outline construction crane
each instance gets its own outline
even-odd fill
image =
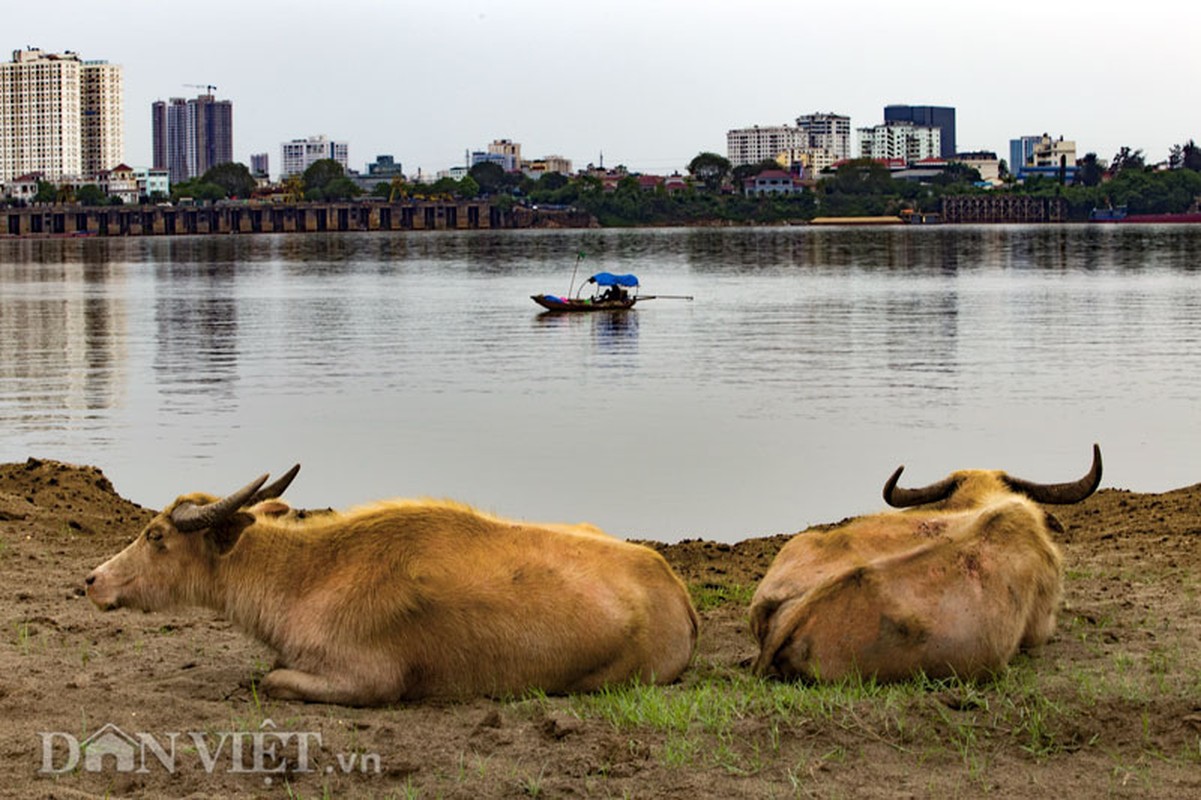
[[[193,88],[201,88],[205,89],[207,94],[212,94],[218,87],[214,85],[209,84],[205,85],[193,84],[182,84],[186,87]]]

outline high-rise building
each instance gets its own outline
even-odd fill
[[[850,139],[851,133],[850,118],[832,113],[819,113],[798,116],[796,121],[797,125],[808,139],[806,149],[827,151],[832,162],[851,159]]]
[[[253,176],[265,178],[269,173],[269,157],[268,153],[256,153],[250,155],[250,171]]]
[[[190,99],[172,98],[166,102],[160,100],[152,104],[152,140],[154,168],[167,170],[172,184],[201,176],[213,167],[233,161],[233,136],[232,103],[227,100],[218,101],[210,93]]]
[[[194,176],[200,176],[213,167],[233,162],[233,133],[232,102],[227,100],[218,101],[211,95],[201,95],[188,102],[189,114],[189,134],[195,138],[189,140],[188,167]]]
[[[152,165],[154,169],[166,170],[172,183],[184,180],[186,169],[184,165],[182,141],[173,141],[182,129],[177,123],[180,117],[177,106],[185,103],[182,98],[172,98],[169,103],[159,100],[152,103],[151,113],[152,135]]]
[[[783,166],[801,164],[814,171],[818,171],[839,161],[850,158],[850,117],[819,112],[800,116],[796,120],[797,125],[763,126],[729,130],[727,134],[727,158],[734,167],[775,160]]]
[[[302,174],[317,160],[332,159],[341,165],[345,171],[349,163],[348,150],[348,143],[329,140],[324,134],[303,139],[297,139],[281,144],[281,179]]]
[[[124,157],[124,144],[123,91],[122,68],[104,61],[84,61],[81,76],[81,110],[82,172],[84,176],[91,177],[122,164]]]
[[[905,105],[889,105],[884,108],[884,123],[911,123],[915,126],[933,127],[940,129],[940,150],[936,155],[944,159],[953,159],[956,153],[956,131],[955,108],[949,107],[919,105],[915,106]]]
[[[93,176],[98,172],[118,166],[123,161],[123,107],[121,67],[102,61],[84,61],[74,52],[54,54],[33,48],[14,52],[11,62],[0,64],[0,180],[7,181],[24,174],[39,173],[48,181]]]
[[[761,127],[757,125],[749,128],[734,129],[727,131],[727,158],[733,167],[760,163],[766,160],[776,159],[782,153],[800,148],[808,147],[808,136],[801,128],[786,125]]]
[[[930,158],[941,158],[941,131],[938,127],[917,125],[910,122],[894,122],[858,129],[860,157],[881,160],[897,160],[912,162]]]

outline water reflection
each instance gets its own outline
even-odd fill
[[[917,482],[976,464],[1051,477],[1077,470],[1080,450],[1098,439],[1107,450],[1107,478],[1127,487],[1165,489],[1192,482],[1201,432],[1194,405],[1201,392],[1201,232],[1188,226],[949,227],[832,229],[807,228],[286,235],[0,241],[0,420],[7,430],[0,461],[41,455],[100,464],[136,500],[159,504],[185,488],[227,489],[226,475],[253,475],[301,459],[312,480],[295,488],[303,505],[338,505],[396,493],[458,496],[502,514],[589,520],[627,535],[735,537],[784,530],[873,508],[880,481],[904,458]],[[625,313],[539,314],[529,294],[565,290],[600,269],[640,274],[644,293],[693,295],[695,302],[653,301]],[[636,420],[589,441],[586,458],[542,443],[572,441],[582,422]],[[584,487],[598,485],[624,500],[616,505]]]
[[[602,311],[582,313],[560,313],[549,311],[539,312],[535,317],[535,328],[557,331],[565,335],[574,335],[585,330],[596,351],[621,355],[636,352],[639,327],[639,312],[635,310],[617,311]]]
[[[233,414],[237,409],[239,370],[238,314],[239,304],[236,295],[237,271],[227,263],[195,263],[190,260],[195,254],[189,251],[187,263],[167,263],[156,268],[155,329],[155,358],[153,364],[157,385],[167,407],[183,414]]]
[[[52,246],[17,247],[17,251],[46,258],[38,264],[6,264],[0,268],[0,418],[15,428],[36,431],[82,428],[95,432],[88,423],[94,412],[114,407],[122,399],[126,349],[127,324],[124,300],[108,293],[116,271],[112,264],[82,263],[78,249]],[[22,242],[18,245],[48,244]]]

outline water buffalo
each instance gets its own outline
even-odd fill
[[[435,696],[506,695],[536,688],[550,693],[585,692],[623,681],[671,682],[688,666],[696,643],[698,620],[684,585],[661,556],[649,548],[610,537],[592,526],[542,525],[500,519],[450,501],[394,500],[343,511],[299,514],[277,499],[298,468],[265,489],[266,475],[223,499],[201,493],[182,496],[155,517],[131,544],[87,576],[87,594],[102,610],[125,606],[152,611],[185,604],[212,608],[274,649],[279,657],[261,687],[276,698],[368,706]]]
[[[922,489],[904,489],[897,486],[903,467],[897,469],[883,488],[886,503],[905,510],[856,518],[827,530],[798,533],[782,548],[757,589],[751,605],[751,628],[761,648],[754,670],[762,675],[830,681],[855,673],[882,681],[901,680],[917,675],[978,677],[1003,667],[1019,649],[1039,646],[1052,635],[1062,591],[1062,557],[1051,536],[1059,524],[1037,504],[1075,504],[1092,494],[1100,483],[1102,466],[1099,446],[1094,445],[1092,466],[1078,482],[1048,485],[1019,480],[999,471],[963,470]]]

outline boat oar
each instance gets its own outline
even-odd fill
[[[658,299],[671,299],[694,300],[693,296],[675,295],[639,295],[636,299],[640,301]]]

